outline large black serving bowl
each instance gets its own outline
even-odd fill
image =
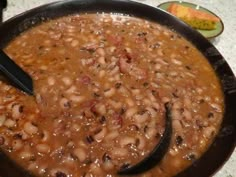
[[[209,61],[218,76],[221,83],[225,98],[225,112],[223,122],[220,130],[213,143],[205,154],[188,168],[175,176],[178,177],[205,177],[212,176],[227,160],[233,151],[236,144],[236,80],[232,71],[222,56],[212,44],[197,32],[176,18],[159,9],[135,2],[124,0],[67,0],[46,5],[33,9],[17,16],[3,23],[0,27],[0,47],[3,48],[16,36],[22,32],[46,20],[77,13],[94,12],[108,12],[126,14],[151,20],[166,26],[172,29],[181,35],[193,44]],[[1,151],[0,152],[0,176],[5,177],[17,177],[32,176],[13,162]]]

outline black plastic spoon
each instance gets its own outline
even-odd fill
[[[172,126],[171,111],[171,107],[169,103],[167,103],[165,104],[166,114],[165,131],[159,142],[155,147],[150,154],[138,163],[132,166],[122,169],[119,171],[118,172],[119,175],[132,175],[145,172],[146,171],[152,168],[158,164],[162,159],[166,153],[168,149],[170,143],[172,132]]]
[[[25,92],[30,95],[33,95],[33,85],[32,78],[24,71],[12,60],[5,54],[3,50],[0,50],[0,70],[13,84],[15,86],[21,90]],[[0,0],[0,24],[2,21],[2,16],[3,8],[4,10],[7,6],[7,0]]]
[[[0,0],[0,24],[2,21],[2,17],[3,15],[2,16],[3,8],[4,10],[7,6],[7,0]]]
[[[0,50],[0,70],[13,84],[15,86],[21,90],[25,92],[30,95],[33,95],[33,82],[31,77],[23,70],[12,60],[5,54],[3,50]]]

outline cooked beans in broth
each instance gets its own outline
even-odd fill
[[[119,169],[134,165],[148,155],[159,141],[165,130],[165,103],[172,104],[171,109],[173,132],[170,148],[159,165],[143,174],[135,175],[142,177],[171,177],[186,168],[203,154],[212,142],[217,133],[222,120],[224,109],[223,95],[217,78],[213,70],[205,58],[193,45],[178,34],[163,26],[143,19],[119,15],[105,14],[82,14],[64,17],[45,22],[23,33],[10,42],[4,50],[18,64],[31,75],[34,81],[35,97],[29,96],[16,89],[3,80],[0,81],[0,147],[13,159],[26,169],[39,176],[62,177],[115,177]]]

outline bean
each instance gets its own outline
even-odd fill
[[[144,149],[146,145],[146,141],[144,137],[140,135],[137,135],[136,138],[137,138],[136,141],[138,142],[136,142],[138,149],[143,150]]]
[[[191,110],[192,106],[192,103],[190,98],[188,97],[184,97],[184,106],[190,110]]]
[[[55,40],[60,40],[62,36],[62,34],[60,33],[55,33],[52,35],[50,35],[51,38]]]
[[[39,144],[35,146],[37,147],[35,148],[39,151],[38,152],[42,153],[46,153],[45,154],[50,152],[50,146],[46,144]]]
[[[212,126],[211,126],[204,128],[203,133],[203,135],[204,137],[209,139],[213,137],[213,136],[216,132],[216,129]]]
[[[98,58],[98,62],[103,65],[106,64],[105,58],[106,57],[102,56]]]
[[[193,77],[191,78],[196,78],[196,75],[193,74],[189,72],[185,72],[185,75],[188,76]]]
[[[157,109],[155,110],[160,110],[161,107],[159,103],[155,102],[152,103],[153,108]]]
[[[156,99],[152,93],[150,91],[148,94],[148,99],[149,97],[150,101],[155,102],[156,100]]]
[[[4,123],[5,126],[9,128],[12,128],[16,126],[16,121],[15,121],[11,119],[6,119]]]
[[[11,86],[9,85],[4,85],[2,89],[3,91],[7,91],[11,89]],[[14,97],[15,100],[14,96],[7,96],[5,97],[4,98],[4,103],[6,100],[7,102],[9,98],[11,102]]]
[[[3,126],[6,119],[6,115],[5,114],[1,114],[3,115],[0,115],[0,127]]]
[[[203,93],[203,89],[198,87],[199,88],[196,88],[197,93],[202,94]]]
[[[156,63],[154,67],[155,71],[159,71],[161,69],[162,65],[158,63],[157,64]]]
[[[27,64],[29,64],[33,62],[33,58],[32,60],[33,54],[27,54],[20,57],[23,58],[24,58],[24,62]],[[28,59],[29,58],[31,59]]]
[[[38,168],[38,164],[36,162],[32,162],[28,165],[27,170],[32,171],[36,170]]]
[[[108,129],[104,128],[103,129],[94,135],[94,139],[98,142],[101,142],[105,136],[107,132],[107,130]]]
[[[162,102],[165,103],[170,102],[170,98],[166,97],[162,97]]]
[[[21,136],[22,140],[27,140],[29,137],[29,135],[23,130],[19,132],[20,136]]]
[[[150,126],[151,127],[147,127],[145,130],[145,135],[147,139],[151,139],[155,137],[157,133],[157,131],[156,127]]]
[[[34,114],[29,114],[27,117],[28,120],[31,121],[35,120],[36,119],[36,115]],[[37,109],[36,108],[35,113],[39,113],[39,110]]]
[[[23,47],[24,47],[28,44],[26,42],[22,42],[21,45]]]
[[[68,98],[73,102],[78,103],[80,103],[85,100],[85,97],[83,96],[72,95]]]
[[[119,90],[119,92],[123,94],[123,96],[128,96],[129,94],[129,92],[125,87],[121,86]]]
[[[68,88],[65,92],[65,93],[69,94],[73,94],[72,93],[76,92],[76,86],[72,85],[72,86]]]
[[[174,147],[176,148],[170,148],[169,153],[171,156],[176,156],[179,152],[178,148]]]
[[[150,106],[152,104],[151,100],[150,100],[146,98],[144,98],[143,102],[146,106]]]
[[[77,124],[73,124],[71,127],[71,130],[77,132],[81,129],[81,126]]]
[[[169,75],[173,77],[179,76],[177,75],[179,74],[175,71],[171,71],[170,73],[169,71]]]
[[[24,125],[23,130],[24,128],[24,131],[30,135],[36,134],[38,132],[38,128],[30,122],[26,122]]]
[[[105,115],[107,111],[106,108],[107,107],[103,104],[97,104],[95,107],[97,113],[99,113],[101,115]]]
[[[128,145],[131,145],[136,143],[136,139],[134,137],[126,136],[127,137],[122,137],[119,141],[119,143],[122,148]]]
[[[101,70],[101,72],[100,70],[98,75],[101,79],[102,78],[105,76],[106,72],[105,70]]]
[[[139,94],[135,96],[135,99],[138,100],[137,102],[137,106],[138,104],[139,106],[138,101],[142,101],[144,99],[144,95],[143,94]]]
[[[136,95],[141,93],[141,90],[139,89],[132,89],[132,91],[131,91],[133,95]]]
[[[113,147],[112,151],[110,153],[113,158],[127,157],[129,153],[127,149],[117,147]]]
[[[116,47],[114,46],[112,46],[108,48],[109,52],[112,53],[116,50]]]
[[[159,56],[164,56],[164,54],[163,49],[159,49],[158,48],[157,53]],[[167,63],[165,62],[160,63],[163,64],[167,65]]]
[[[107,171],[109,171],[113,169],[114,169],[114,163],[113,165],[112,161],[105,161],[103,164],[103,168]]]
[[[170,165],[174,168],[180,168],[180,167],[182,163],[181,164],[181,159],[177,158],[177,155],[176,157],[171,159]]]
[[[120,74],[119,73],[115,73],[117,74],[113,75],[113,78],[115,82],[117,82],[121,80]],[[116,69],[111,70],[114,71]]]
[[[110,89],[105,91],[104,92],[104,96],[107,97],[111,97],[115,94],[116,90],[113,88]]]
[[[69,29],[74,29],[72,30],[76,31],[77,26],[69,25],[67,25],[66,28]]]
[[[183,117],[184,116],[186,120],[192,120],[192,115],[190,111],[186,109],[185,109],[183,113]]]
[[[105,175],[103,171],[100,166],[100,165],[93,163],[90,165],[90,170],[88,170],[92,172],[92,173],[97,175],[98,176],[104,176]]]
[[[172,112],[172,116],[173,120],[181,120],[182,118],[181,114],[179,109],[173,109]]]
[[[63,160],[63,164],[67,166],[69,168],[71,168],[72,166],[72,169],[75,164],[75,159],[71,154],[69,155],[64,156]]]
[[[135,121],[138,125],[143,123],[147,121],[148,121],[149,117],[148,112],[143,113],[145,114],[138,114],[134,115],[134,119]]]
[[[19,104],[15,104],[14,106],[13,104],[12,111],[12,118],[16,119],[20,117],[23,111],[23,106]]]
[[[138,112],[137,107],[133,107],[129,108],[126,112],[126,115],[125,116],[129,118],[131,117]]]
[[[112,33],[111,30],[106,30],[105,33],[107,34],[111,34]],[[107,21],[103,21],[105,22],[109,22],[107,18]]]
[[[104,57],[105,55],[105,50],[103,48],[99,48],[95,51],[101,56]]]
[[[16,139],[18,140],[13,140],[12,143],[12,148],[17,151],[18,150],[19,150],[23,147],[23,143],[22,140]]]
[[[69,86],[73,83],[72,82],[71,78],[67,77],[63,77],[62,79],[63,83],[67,86]]]
[[[71,107],[70,101],[66,98],[62,98],[59,103],[61,108],[63,109],[67,109]]]
[[[79,141],[78,144],[79,146],[85,148],[83,149],[87,149],[87,143],[86,145],[85,141]]]
[[[45,175],[47,171],[47,166],[49,166],[45,164],[43,165],[42,165],[38,167],[38,171],[39,175],[41,175],[45,176]]]
[[[49,76],[47,80],[48,84],[48,85],[53,86],[55,83],[56,82],[54,77],[50,76],[50,78]]]
[[[119,132],[117,131],[113,131],[109,133],[108,133],[105,138],[106,141],[109,141],[113,140],[119,136]]]
[[[127,98],[125,101],[129,107],[132,107],[136,104],[134,102],[131,98]]]
[[[196,160],[197,156],[195,152],[191,152],[185,156],[186,159],[190,161],[192,161]]]
[[[211,103],[210,106],[217,112],[222,112],[222,109],[220,105],[215,103]]]
[[[9,102],[11,103],[7,104],[7,108],[6,106],[7,110],[12,111],[13,106],[19,103],[15,102]],[[5,101],[4,100],[4,102],[5,102]]]
[[[76,148],[73,152],[74,155],[78,158],[80,162],[84,162],[86,160],[87,156],[87,155],[86,151],[82,148]]]
[[[115,78],[115,77],[120,76],[119,72],[119,68],[120,67],[116,66],[108,73]],[[117,79],[116,78],[116,80],[117,80]]]
[[[48,39],[43,41],[46,46],[49,46],[52,42],[52,41]]]
[[[75,39],[73,41],[72,39],[71,46],[73,47],[77,47],[79,43],[79,41]]]
[[[70,42],[74,39],[70,37],[66,38],[63,40],[66,42]]]
[[[179,101],[175,101],[173,104],[172,108],[175,109],[180,109],[182,107],[182,103]]]
[[[152,118],[155,118],[157,116],[157,112],[154,108],[150,107],[147,107],[146,109],[150,114]]]
[[[173,58],[172,60],[171,60],[173,64],[180,65],[178,66],[182,65],[182,62],[178,60]]]
[[[112,107],[116,109],[120,109],[122,107],[122,103],[120,102],[119,102],[112,100],[108,100],[108,102]]]
[[[139,129],[139,127],[135,124],[130,124],[128,127],[129,130],[132,131],[138,131]]]
[[[29,151],[24,150],[19,153],[19,157],[22,159],[29,160],[33,157],[33,154]]]
[[[43,130],[43,135],[42,142],[47,142],[49,140],[50,136],[49,137],[49,132],[45,130]]]
[[[72,28],[69,28],[65,31],[69,32],[67,34],[71,36],[74,36],[75,35],[76,29]]]

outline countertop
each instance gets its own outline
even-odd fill
[[[235,44],[236,36],[236,0],[184,0],[186,1],[194,3],[204,7],[210,10],[219,16],[223,20],[224,24],[224,32],[218,37],[211,41],[224,57],[236,75],[236,42]],[[6,20],[13,16],[32,8],[36,7],[40,5],[52,2],[58,0],[8,0],[8,6],[3,15],[3,19]],[[236,148],[234,152],[226,163],[213,177],[236,177]],[[136,0],[136,1],[150,5],[155,6],[168,0]]]

